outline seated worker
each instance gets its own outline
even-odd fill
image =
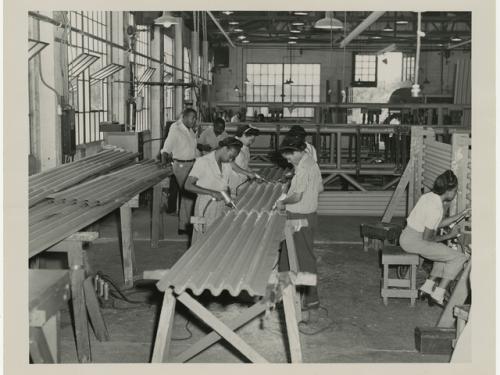
[[[456,195],[458,182],[457,178],[451,170],[447,170],[436,178],[431,192],[422,195],[408,217],[407,224],[400,237],[400,245],[404,251],[416,254],[434,262],[430,276],[419,289],[420,295],[428,295],[441,306],[444,301],[445,291],[450,281],[454,280],[462,268],[467,256],[461,252],[455,250],[440,242],[453,238],[457,236],[459,227],[455,226],[449,234],[439,236],[437,232],[439,228],[445,227],[469,215],[471,209],[467,209],[456,215],[443,219],[444,206],[453,200]],[[438,279],[441,279],[438,286],[436,283]]]
[[[233,117],[232,115],[231,122],[232,123],[237,123],[241,121],[241,117],[239,112],[237,112]]]
[[[229,181],[232,171],[231,164],[239,153],[243,145],[240,141],[233,137],[228,137],[219,142],[219,147],[215,150],[197,159],[196,160],[186,181],[185,185],[185,189],[197,195],[194,212],[194,217],[202,217],[206,220],[204,225],[196,224],[193,227],[193,231],[192,244],[194,244],[201,234],[222,214],[225,203],[221,191],[228,192],[229,186]]]
[[[305,130],[302,126],[298,125],[293,125],[289,130],[287,133],[287,137],[297,137],[303,142],[306,144],[306,152],[307,152],[311,155],[315,162],[317,162],[317,155],[315,147],[311,144],[306,141],[306,138],[307,134]]]
[[[242,142],[243,146],[240,152],[232,164],[233,170],[235,173],[230,182],[231,190],[237,193],[237,188],[247,180],[256,178],[258,176],[249,169],[250,155],[250,151],[249,147],[254,143],[255,139],[260,133],[260,130],[250,125],[240,125],[237,130],[235,138]]]
[[[280,151],[284,158],[294,166],[295,174],[291,181],[290,187],[285,198],[276,202],[277,208],[281,211],[286,210],[287,219],[307,219],[308,225],[294,233],[294,237],[299,271],[306,273],[317,274],[316,259],[313,250],[314,234],[317,223],[318,194],[323,191],[322,179],[319,167],[310,154],[306,152],[306,144],[294,137],[286,137],[280,147]],[[317,286],[310,286],[306,288],[302,304],[302,309],[315,309],[319,307],[319,299]],[[286,245],[283,241],[279,263],[279,271],[286,271],[290,269]]]
[[[197,147],[199,151],[205,154],[215,149],[219,146],[219,142],[229,136],[225,130],[225,120],[219,117],[214,120],[213,125],[208,127],[203,131],[199,137]]]

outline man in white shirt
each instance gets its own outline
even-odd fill
[[[197,117],[197,113],[193,108],[188,108],[183,111],[182,118],[178,120],[171,126],[163,147],[161,151],[162,159],[166,159],[167,162],[172,162],[174,174],[178,184],[181,198],[179,212],[179,233],[184,233],[188,231],[188,227],[194,204],[194,196],[185,190],[184,185],[197,155],[197,137],[193,130],[195,126]]]

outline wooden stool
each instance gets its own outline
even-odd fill
[[[395,245],[398,244],[399,237],[401,233],[402,229],[401,225],[391,223],[387,223],[377,222],[379,223],[361,224],[360,228],[363,239],[363,250],[368,252],[368,248],[371,247],[375,250],[383,249],[384,244],[391,243]]]
[[[416,254],[410,254],[405,252],[398,246],[392,246],[390,245],[385,247],[382,252],[383,278],[381,292],[384,304],[387,305],[389,297],[394,298],[410,298],[411,302],[411,306],[414,306],[418,293],[416,286],[416,279],[417,267],[419,263],[419,256]],[[389,266],[400,266],[403,265],[410,266],[409,276],[409,280],[405,279],[393,279],[389,278]]]
[[[452,346],[455,347],[455,345],[461,334],[467,322],[469,317],[470,305],[456,305],[453,310],[453,314],[456,318],[456,336],[455,340],[453,340]]]
[[[69,298],[70,289],[69,284],[69,272],[66,270],[29,270],[29,329],[30,357],[34,363],[60,363],[59,340],[60,309],[66,306]]]

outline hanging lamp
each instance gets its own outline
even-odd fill
[[[325,12],[325,18],[318,20],[314,25],[314,27],[319,29],[336,30],[343,29],[344,27],[343,23],[339,20],[335,18],[334,17],[333,12],[329,11]]]

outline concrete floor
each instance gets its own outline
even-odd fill
[[[387,307],[383,305],[380,295],[380,279],[379,256],[375,251],[363,252],[359,232],[359,223],[376,221],[376,218],[347,217],[320,217],[316,251],[318,262],[320,299],[323,307],[320,311],[319,324],[323,331],[315,335],[310,335],[312,327],[301,325],[301,330],[306,333],[301,335],[304,362],[310,363],[413,362],[448,362],[449,355],[422,355],[415,350],[414,329],[418,326],[434,326],[441,311],[439,307],[429,307],[425,302],[417,302],[416,307],[410,308],[408,300],[392,299]],[[98,342],[91,332],[91,344],[93,361],[99,363],[144,363],[150,361],[153,343],[162,296],[157,292],[154,283],[142,283],[136,286],[128,298],[146,302],[139,305],[132,305],[116,299],[114,306],[104,307],[102,311],[111,337],[109,342]],[[176,234],[176,218],[170,215],[167,220],[166,241],[162,241],[159,249],[151,249],[148,241],[150,228],[148,209],[136,209],[133,214],[137,269],[138,274],[144,270],[170,268],[186,249],[186,238]],[[279,363],[288,361],[286,336],[283,324],[283,313],[279,304],[265,319],[256,319],[237,331],[243,339],[271,362]],[[120,249],[117,239],[117,216],[113,214],[102,220],[98,225],[100,237],[87,251],[91,272],[101,271],[110,276],[122,288],[123,282]],[[208,332],[207,328],[178,304],[174,322],[173,339],[170,354],[175,357]],[[236,316],[249,305],[244,299],[237,300],[225,295],[215,298],[204,294],[202,301],[215,315],[227,320]],[[247,361],[224,342],[219,342],[190,361],[200,363],[239,363]],[[71,321],[69,311],[62,311],[62,362],[73,363],[77,361]],[[191,336],[188,340],[179,340]]]

